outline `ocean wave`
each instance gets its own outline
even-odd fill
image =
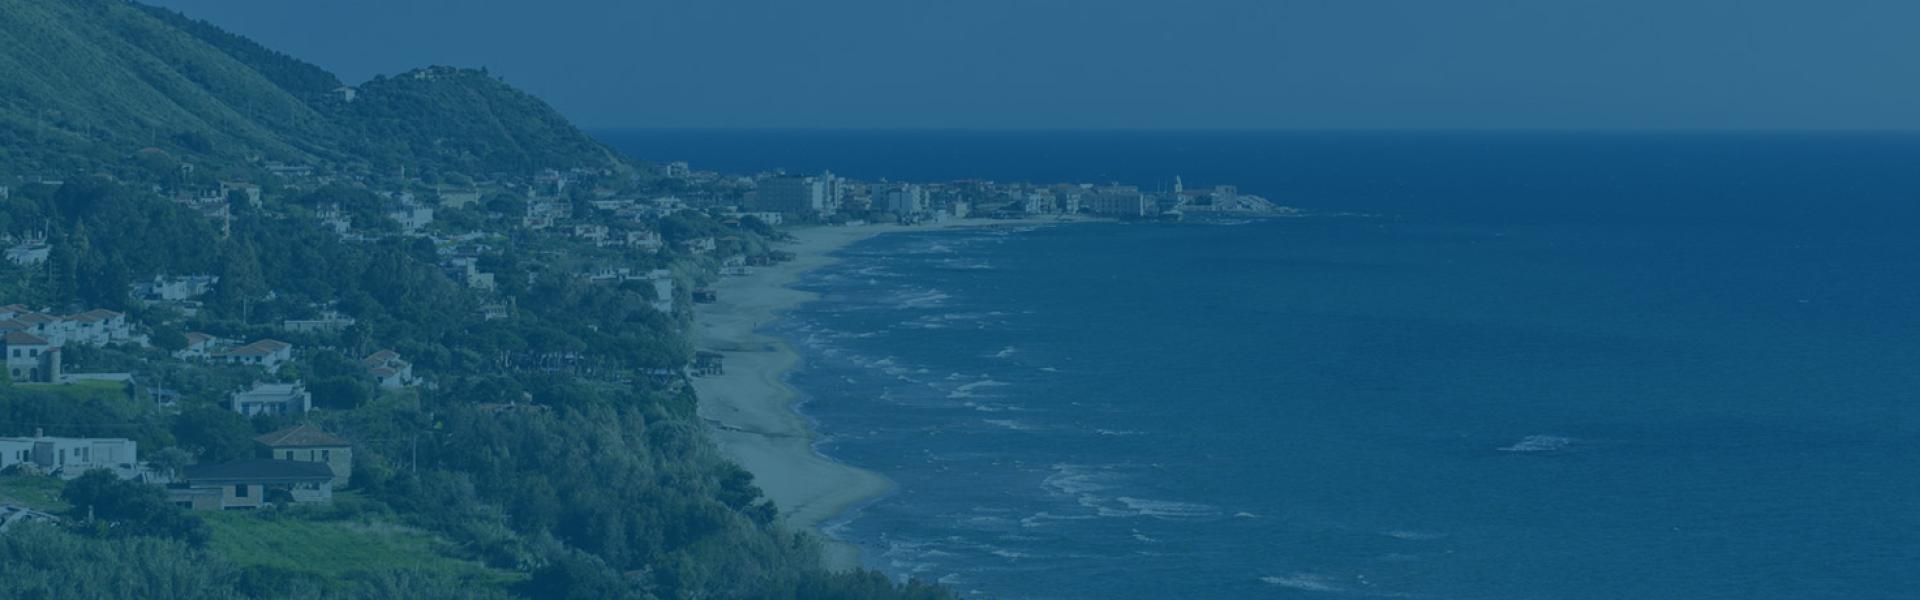
[[[1337,580],[1331,577],[1322,575],[1302,573],[1297,573],[1284,576],[1267,576],[1259,578],[1262,582],[1281,587],[1304,591],[1331,593],[1343,592],[1347,589],[1337,584]]]
[[[959,271],[971,271],[992,270],[995,268],[988,262],[983,260],[973,259],[947,259],[940,262],[940,268]]]
[[[1544,453],[1561,451],[1573,444],[1575,439],[1568,437],[1553,435],[1530,435],[1513,444],[1497,449],[1502,452],[1525,453]]]
[[[1441,539],[1446,537],[1446,534],[1433,532],[1428,532],[1413,530],[1389,530],[1381,533],[1392,538],[1410,541],[1428,541]]]
[[[1024,518],[1019,521],[1021,526],[1027,528],[1038,528],[1049,522],[1060,521],[1070,521],[1089,520],[1097,518],[1091,515],[1058,515],[1043,511]]]
[[[948,329],[958,324],[969,323],[974,323],[976,328],[986,328],[981,322],[991,315],[987,313],[952,313],[924,315],[899,324],[899,327],[915,329]]]
[[[1168,519],[1186,519],[1216,517],[1221,513],[1219,509],[1209,505],[1185,502],[1134,498],[1130,497],[1120,497],[1115,499],[1136,515]]]
[[[1010,385],[1005,383],[990,379],[982,379],[974,382],[961,385],[950,391],[947,397],[951,399],[963,399],[974,398],[978,396],[977,391],[982,388],[993,387],[1004,387]]]
[[[1100,435],[1111,436],[1131,436],[1144,435],[1144,433],[1139,431],[1127,430],[1095,429],[1094,432]]]
[[[1038,428],[1029,424],[1017,420],[1005,419],[984,419],[983,422],[992,425],[1015,431],[1020,431],[1025,432],[1038,430]]]
[[[1109,490],[1118,482],[1118,476],[1102,468],[1083,465],[1067,464],[1052,465],[1052,473],[1041,482],[1043,487],[1059,495],[1072,496],[1080,496],[1095,492]]]
[[[1018,352],[1017,348],[1013,346],[1007,346],[998,352],[992,355],[993,358],[1004,359],[1011,357]]]

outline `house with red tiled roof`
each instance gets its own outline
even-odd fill
[[[210,357],[217,362],[240,365],[259,366],[276,373],[280,366],[292,358],[292,345],[278,340],[266,339],[235,348],[213,352]]]
[[[411,364],[401,359],[399,354],[391,350],[382,350],[363,359],[362,364],[378,382],[380,389],[398,389],[413,386],[417,381],[413,374]]]
[[[60,336],[66,344],[103,345],[131,342],[134,338],[130,324],[124,314],[104,309],[94,309],[85,312],[67,316],[59,319]]]
[[[25,331],[12,331],[4,335],[7,370],[11,380],[18,383],[52,384],[61,381],[61,366],[60,347],[46,339]]]
[[[304,424],[258,436],[256,440],[263,448],[268,458],[283,460],[318,463],[327,465],[335,475],[331,484],[335,487],[344,487],[351,478],[353,461],[352,448],[350,443],[309,424]]]

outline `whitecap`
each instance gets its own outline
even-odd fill
[[[1013,346],[1008,346],[993,355],[994,358],[1003,359],[1009,358],[1015,354],[1018,350]]]
[[[1201,518],[1217,516],[1220,511],[1215,507],[1203,504],[1174,501],[1144,499],[1128,497],[1120,497],[1116,499],[1128,509],[1139,515],[1167,519],[1182,519]]]
[[[982,422],[1015,431],[1033,431],[1037,429],[1033,426],[1020,421],[1008,419],[986,419]]]
[[[1555,452],[1565,449],[1575,441],[1571,438],[1553,435],[1530,435],[1511,445],[1499,448],[1498,451],[1521,453]]]
[[[1427,541],[1441,539],[1447,536],[1442,533],[1428,532],[1413,530],[1392,530],[1381,533],[1384,535],[1398,539],[1412,541]]]
[[[1272,576],[1260,577],[1261,581],[1268,584],[1297,590],[1329,593],[1340,592],[1344,589],[1336,584],[1333,578],[1321,575],[1298,573],[1285,576]]]

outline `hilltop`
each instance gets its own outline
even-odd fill
[[[341,171],[442,170],[476,173],[582,167],[618,167],[619,158],[537,98],[506,85],[483,71],[435,67],[379,79],[351,88],[325,70],[167,9],[113,0],[0,0],[0,163],[20,174],[93,170],[125,173],[129,157],[144,149],[157,149],[194,165],[236,172],[264,162],[336,166]]]

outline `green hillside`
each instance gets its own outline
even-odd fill
[[[415,72],[438,76],[381,78],[363,85],[357,102],[347,103],[332,92],[342,83],[326,71],[169,10],[114,0],[0,0],[0,165],[18,175],[99,170],[118,173],[129,155],[144,148],[158,148],[189,163],[222,167],[266,161],[340,166],[347,169],[436,168],[474,172],[527,172],[543,168],[608,167],[617,162],[608,151],[545,104],[480,72],[439,68]]]

